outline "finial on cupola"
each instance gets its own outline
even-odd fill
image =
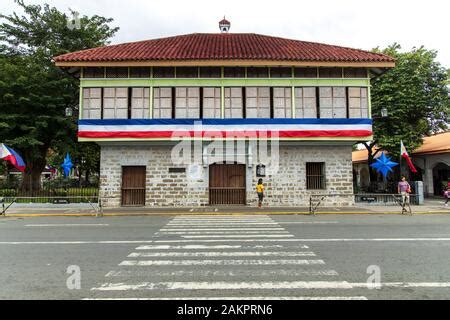
[[[222,21],[221,19],[220,23],[219,21],[219,26],[221,33],[228,33],[231,26],[231,23],[227,20],[225,19],[225,15]]]

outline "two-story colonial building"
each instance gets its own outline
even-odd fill
[[[370,140],[372,135],[370,96],[370,76],[394,66],[394,60],[387,56],[355,49],[254,34],[228,33],[229,23],[221,20],[221,33],[213,34],[198,33],[102,47],[62,55],[54,58],[56,65],[80,76],[79,141],[97,142],[101,147],[101,194],[105,206],[185,206],[254,204],[256,200],[255,184],[262,177],[266,187],[266,202],[271,206],[306,206],[311,193],[336,193],[346,195],[353,194],[352,171],[352,145],[357,142]],[[354,202],[351,196],[328,198],[328,204],[350,205]]]

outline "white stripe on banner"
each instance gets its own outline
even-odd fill
[[[364,124],[349,125],[331,124],[306,124],[282,125],[278,124],[256,125],[246,124],[245,127],[241,125],[203,125],[199,127],[192,125],[79,125],[79,131],[119,132],[123,131],[134,132],[138,131],[141,132],[176,131],[195,131],[199,132],[206,131],[234,132],[257,131],[289,131],[330,130],[372,130],[372,125]]]

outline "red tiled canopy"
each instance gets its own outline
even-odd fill
[[[54,58],[54,62],[107,62],[134,61],[213,60],[254,60],[332,62],[382,62],[393,63],[394,59],[386,55],[355,49],[330,45],[282,38],[256,34],[223,33],[211,34],[195,33],[190,34],[150,40],[113,45],[64,54]]]

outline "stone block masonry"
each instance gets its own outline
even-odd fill
[[[101,145],[100,195],[105,208],[121,207],[122,166],[146,166],[146,207],[194,207],[207,206],[209,202],[209,170],[201,164],[195,167],[195,174],[192,174],[192,168],[186,165],[174,165],[171,160],[172,145]],[[344,146],[285,146],[281,145],[279,149],[279,166],[278,171],[263,178],[266,189],[265,205],[278,207],[309,206],[309,194],[353,194],[353,182],[351,154],[352,149],[350,145]],[[306,183],[306,162],[325,162],[325,190],[307,190]],[[256,176],[256,163],[252,166],[246,165],[246,176],[247,204],[253,206],[257,205],[257,198],[255,187],[258,180]],[[354,197],[328,197],[324,202],[324,206],[350,206],[354,204]],[[180,172],[169,172],[169,168],[185,168]]]

